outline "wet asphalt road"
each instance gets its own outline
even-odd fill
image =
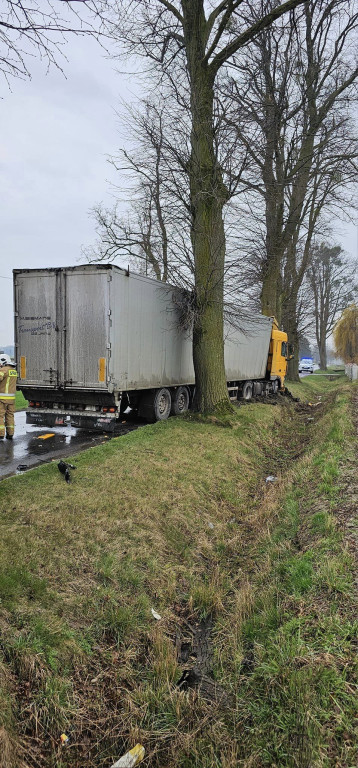
[[[144,425],[143,421],[136,419],[130,414],[124,419],[125,423],[119,424],[114,434],[109,435],[78,430],[70,426],[50,428],[33,426],[26,424],[26,411],[20,411],[15,414],[15,436],[13,441],[6,440],[0,440],[0,480],[11,475],[20,474],[19,465],[24,465],[27,469],[74,454],[83,449],[103,443],[112,437],[117,437]]]

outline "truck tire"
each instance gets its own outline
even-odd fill
[[[252,399],[253,391],[253,384],[251,381],[247,381],[242,385],[241,398],[239,399],[243,399],[248,401]]]
[[[146,395],[141,399],[139,407],[139,415],[151,423],[167,419],[169,417],[171,410],[171,398],[170,391],[166,388],[162,388]]]
[[[276,379],[272,381],[272,390],[273,394],[277,394],[277,393],[279,389],[279,381],[280,380]]]
[[[180,415],[188,410],[189,406],[189,392],[186,386],[180,386],[175,391],[172,396],[171,415],[175,416]]]

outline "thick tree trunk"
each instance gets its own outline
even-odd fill
[[[320,366],[321,370],[326,370],[327,366],[327,359],[326,342],[326,338],[322,339],[319,346]]]
[[[294,355],[293,359],[289,360],[288,363],[287,378],[291,381],[300,381],[299,374],[299,336],[298,332],[297,327],[288,330],[289,343],[294,345]]]
[[[286,308],[283,317],[283,327],[288,335],[288,342],[294,346],[294,358],[288,362],[287,378],[291,381],[299,381],[299,374],[298,370],[299,366],[299,336],[296,317],[297,317],[296,310],[296,298],[291,297],[290,306]]]
[[[278,184],[274,169],[279,164],[275,160],[275,153],[274,149],[277,143],[275,113],[271,100],[268,99],[266,120],[267,128],[265,158],[263,173],[263,179],[266,190],[265,207],[266,234],[265,245],[265,257],[262,267],[261,311],[265,315],[275,317],[279,324],[281,323],[282,305],[282,291],[281,268],[283,254],[282,247],[283,215],[284,208],[283,185]]]
[[[195,405],[200,412],[210,412],[220,407],[231,408],[227,389],[224,362],[223,303],[225,255],[225,237],[223,219],[223,207],[227,199],[227,195],[215,150],[213,118],[214,86],[214,76],[205,60],[206,24],[202,0],[183,0],[186,47],[191,94],[192,129],[191,134],[191,156],[189,168],[192,223],[191,234],[195,266],[196,313],[193,332],[193,358],[196,381]]]
[[[217,406],[229,403],[224,364],[223,297],[223,288],[225,249],[225,239],[222,212],[222,201],[217,193],[217,200],[214,190],[203,197],[199,187],[192,195],[195,214],[193,218],[192,238],[195,260],[196,312],[193,333],[193,358],[196,382],[196,408],[201,411],[213,411]]]
[[[260,299],[261,303],[261,310],[263,314],[270,317],[274,316],[280,325],[281,320],[282,308],[281,267],[281,253],[277,251],[273,252],[268,252],[262,268],[262,286]]]

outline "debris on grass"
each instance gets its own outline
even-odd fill
[[[151,610],[152,615],[154,618],[155,619],[159,621],[162,618],[160,614],[156,612],[152,607]]]
[[[137,744],[134,748],[129,751],[124,755],[116,762],[110,768],[133,768],[137,765],[144,759],[145,751],[144,747],[140,744]]]
[[[266,477],[265,482],[268,483],[273,483],[277,482],[277,477],[272,475],[270,475]]]
[[[65,462],[62,460],[60,460],[57,465],[59,470],[61,474],[63,474],[67,483],[71,483],[71,477],[69,469],[76,469],[76,466]]]

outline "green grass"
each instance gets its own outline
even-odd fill
[[[19,390],[16,392],[15,403],[16,410],[24,410],[28,405],[28,401],[24,398],[23,393]]]
[[[321,396],[332,391],[332,389],[338,388],[348,381],[345,375],[343,374],[338,375],[331,379],[327,376],[319,376],[320,371],[316,371],[315,373],[304,377],[299,382],[287,381],[287,387],[294,396],[299,398],[304,401],[312,400],[316,395]]]
[[[307,402],[323,401],[317,408],[285,401],[274,408],[261,403],[246,405],[228,419],[179,418],[152,425],[77,455],[72,485],[66,485],[53,463],[0,483],[0,623],[0,713],[5,727],[0,733],[0,768],[16,768],[28,753],[30,764],[61,768],[108,765],[138,741],[144,744],[150,768],[205,768],[320,767],[353,768],[357,757],[352,726],[356,688],[353,675],[355,622],[352,560],[339,519],[346,468],[356,468],[356,440],[352,430],[350,398],[355,386],[343,382],[306,380],[300,384]],[[183,671],[175,651],[179,637],[188,638],[188,627],[210,615],[213,619],[212,672],[230,698],[230,705],[221,708],[175,686]],[[59,739],[62,730],[70,734],[70,748],[61,750]],[[274,486],[264,483],[268,473],[279,477]],[[159,622],[152,618],[151,607],[163,617]]]

